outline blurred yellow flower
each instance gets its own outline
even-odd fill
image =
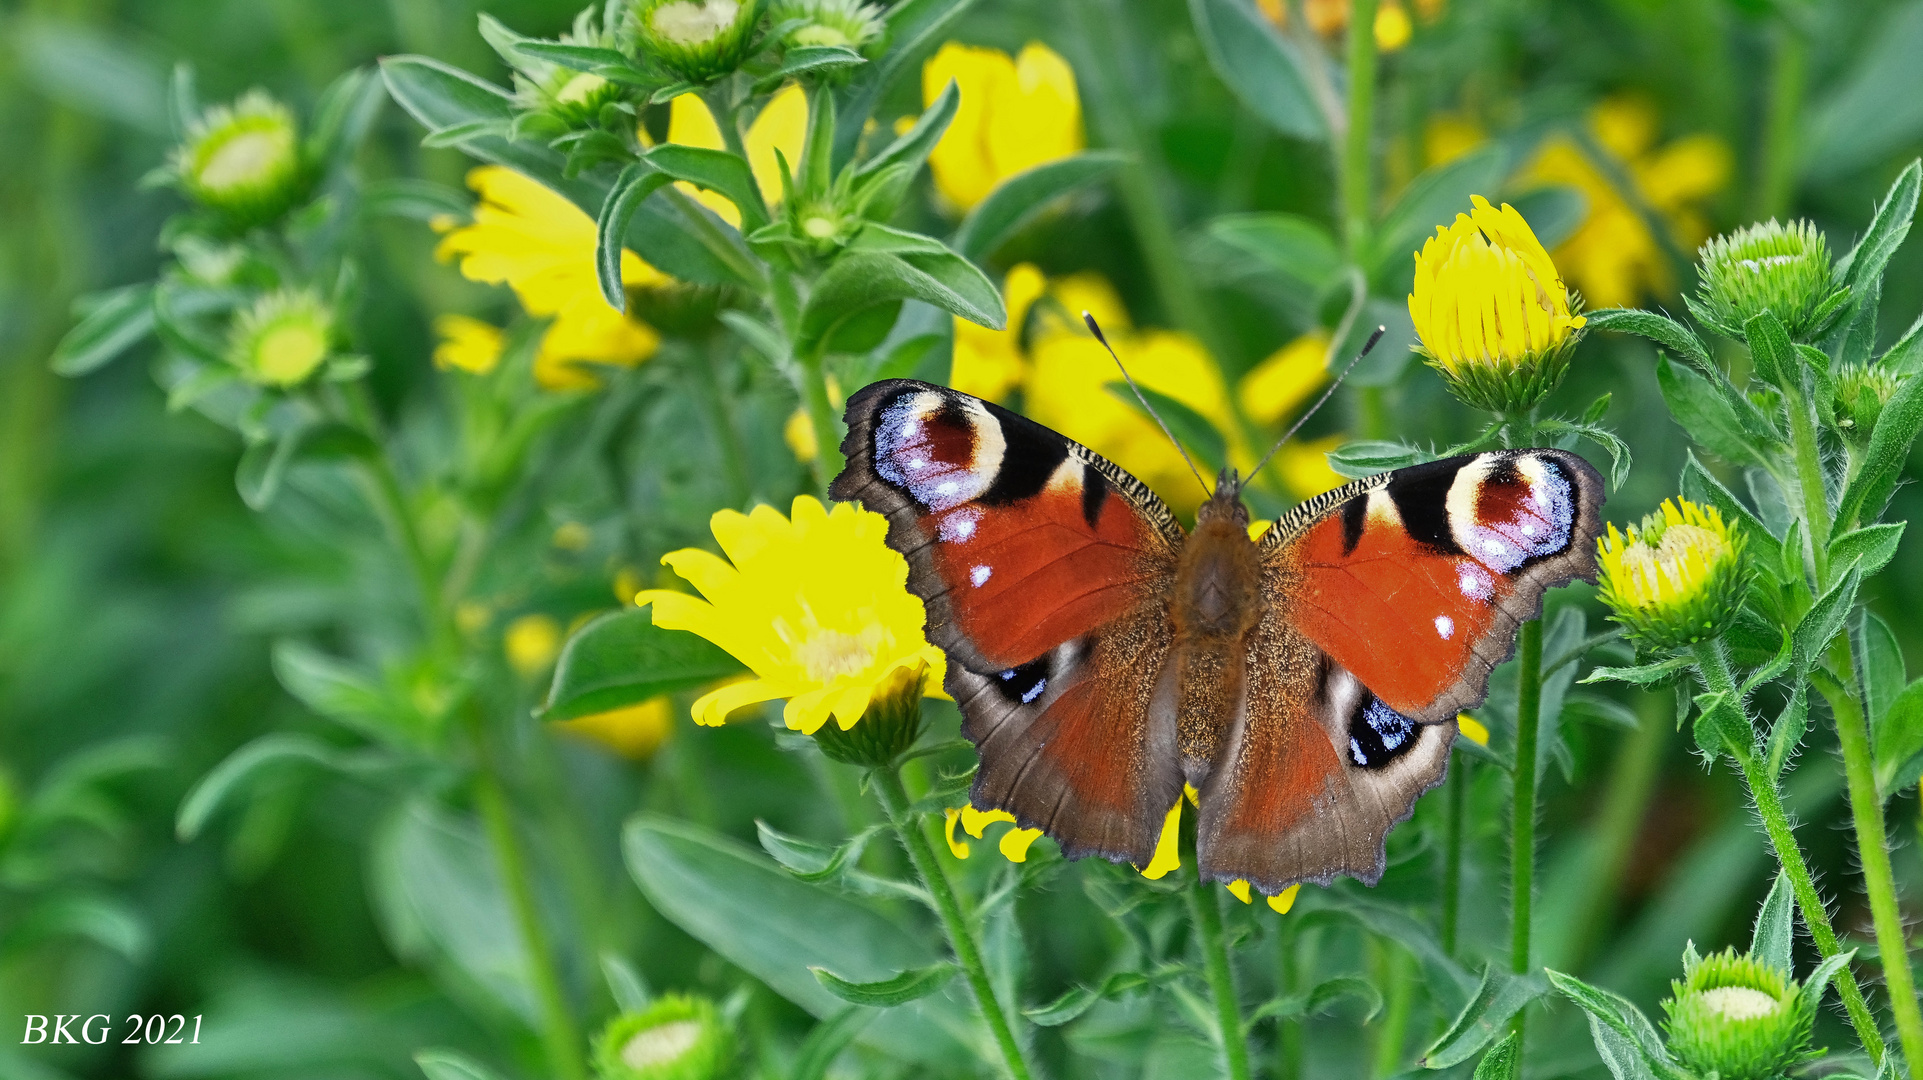
[[[1081,109],[1073,70],[1062,57],[1038,42],[1028,43],[1014,59],[1000,50],[969,46],[950,41],[923,65],[922,80],[924,107],[933,104],[952,79],[960,90],[960,104],[951,124],[928,160],[938,192],[957,210],[965,212],[980,202],[1002,181],[1021,171],[1077,153],[1085,146]]]
[[[1407,9],[1397,0],[1384,0],[1377,8],[1373,29],[1377,49],[1382,52],[1393,52],[1405,47],[1413,36],[1413,22]],[[1303,0],[1304,17],[1311,29],[1324,38],[1333,38],[1346,32],[1351,13],[1352,0]],[[1416,6],[1425,21],[1432,21],[1441,12],[1442,0],[1417,0]],[[1277,26],[1286,24],[1286,8],[1278,1],[1271,7],[1265,3],[1262,9]]]
[[[1501,413],[1531,407],[1555,387],[1566,370],[1571,335],[1587,321],[1571,312],[1568,292],[1549,256],[1519,213],[1506,203],[1499,210],[1475,194],[1471,214],[1458,214],[1454,224],[1439,227],[1416,255],[1416,275],[1407,304],[1427,362],[1445,377],[1453,393],[1475,407]]]
[[[472,224],[448,230],[436,253],[441,259],[458,259],[464,277],[511,287],[530,316],[552,319],[533,365],[537,383],[548,389],[587,389],[599,384],[584,363],[630,367],[653,355],[660,338],[651,327],[612,309],[601,295],[594,266],[595,221],[568,200],[535,181],[502,166],[484,166],[470,171],[467,183],[481,195]],[[630,251],[622,251],[622,281],[631,288],[658,285],[671,280]]]
[[[924,662],[931,670],[926,693],[938,697],[946,660],[923,636],[923,603],[906,589],[907,561],[885,545],[886,518],[850,504],[836,504],[831,511],[811,496],[799,496],[792,503],[792,518],[764,504],[746,515],[727,509],[712,516],[711,530],[726,559],[693,547],[670,553],[662,561],[695,586],[704,599],[667,590],[644,590],[634,598],[638,605],[652,605],[655,626],[691,631],[717,644],[748,666],[755,676],[708,692],[693,704],[696,723],[719,726],[734,708],[785,697],[784,719],[789,727],[812,735],[832,716],[842,730],[851,729],[867,710],[872,694],[898,670]]]
[[[593,741],[630,760],[644,760],[652,756],[673,734],[672,700],[664,695],[636,705],[558,722],[551,726],[566,733]]]
[[[1462,713],[1457,716],[1458,730],[1464,737],[1481,746],[1487,747],[1489,743],[1489,732],[1486,726],[1468,714]]]
[[[433,362],[440,369],[457,369],[478,375],[489,374],[498,365],[504,346],[504,334],[498,327],[471,317],[457,314],[443,314],[433,320],[433,330],[440,340],[432,355]]]
[[[1277,424],[1292,413],[1328,380],[1327,360],[1330,342],[1327,332],[1318,330],[1301,336],[1281,347],[1245,375],[1238,385],[1237,395],[1244,412],[1253,420],[1263,424]]]
[[[781,201],[782,188],[776,151],[786,158],[790,170],[797,168],[805,142],[808,104],[803,89],[792,83],[771,97],[747,128],[743,141],[755,181],[764,200],[772,207]],[[688,92],[671,100],[667,139],[672,143],[707,149],[726,149],[718,124],[698,94]],[[737,207],[726,197],[682,181],[676,185],[737,229],[742,218]]]
[[[1557,249],[1556,258],[1591,308],[1633,305],[1648,294],[1672,294],[1677,287],[1670,262],[1643,218],[1573,140],[1560,136],[1549,139],[1523,177],[1529,182],[1571,185],[1582,192],[1589,208],[1581,226]],[[1678,247],[1692,252],[1711,231],[1697,204],[1725,187],[1732,172],[1732,153],[1720,139],[1708,134],[1685,135],[1658,148],[1655,144],[1660,122],[1651,105],[1641,98],[1623,96],[1603,100],[1590,114],[1590,128],[1597,144],[1613,156],[1634,184],[1641,199],[1665,219]]]
[[[1029,310],[1045,291],[1046,283],[1041,271],[1032,264],[1024,263],[1013,267],[1005,277],[1002,288],[1008,316],[1005,330],[993,330],[961,317],[954,317],[954,342],[949,385],[955,389],[992,401],[1002,402],[1027,376],[1027,364],[1020,345],[1023,326]]]
[[[510,665],[522,677],[531,678],[545,670],[558,655],[562,642],[562,627],[552,616],[537,613],[521,616],[508,625],[504,635],[504,650]]]
[[[956,836],[957,825],[971,837],[982,840],[986,825],[998,822],[1014,823],[1016,819],[1008,812],[1000,810],[982,811],[966,803],[963,807],[945,809],[947,843],[956,859],[968,859],[972,845]],[[1015,827],[1003,832],[998,847],[1003,856],[1012,862],[1020,863],[1025,861],[1029,849],[1035,840],[1043,835],[1041,830]]]
[[[819,445],[807,407],[804,402],[793,411],[784,425],[783,438],[798,461],[804,465],[814,462],[819,452]],[[845,400],[837,378],[830,373],[825,380],[830,404],[837,410],[842,408]]]
[[[1299,499],[1307,499],[1349,482],[1328,463],[1327,455],[1348,440],[1345,435],[1335,434],[1312,440],[1293,440],[1278,451],[1271,467],[1276,468],[1289,492]]]

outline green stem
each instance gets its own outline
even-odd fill
[[[1190,879],[1187,898],[1203,957],[1205,974],[1216,1009],[1225,1069],[1230,1080],[1249,1080],[1251,1075],[1246,1040],[1243,1035],[1241,1015],[1224,937],[1218,890],[1200,878],[1198,860],[1186,859]]]
[[[1783,387],[1798,481],[1799,494],[1805,519],[1806,532],[1819,595],[1828,584],[1827,548],[1832,528],[1826,486],[1823,478],[1819,448],[1811,412],[1804,400],[1800,389],[1792,381],[1792,385]]]
[[[1826,675],[1812,681],[1829,703],[1836,725],[1857,839],[1857,848],[1891,1008],[1904,1058],[1911,1063],[1923,1062],[1923,1013],[1919,1010],[1889,853],[1882,804],[1874,776],[1868,728],[1862,707],[1854,695]],[[1848,637],[1840,635],[1832,651],[1843,671],[1853,670]]]
[[[1378,5],[1376,0],[1352,0],[1346,50],[1347,83],[1346,123],[1340,167],[1340,180],[1346,238],[1350,260],[1360,266],[1373,222],[1372,163],[1373,122],[1377,58],[1373,29]]]
[[[1304,1043],[1302,1025],[1298,1017],[1277,1017],[1275,1080],[1301,1080]],[[1302,939],[1299,921],[1285,918],[1279,924],[1276,936],[1278,953],[1277,962],[1278,993],[1285,996],[1297,992],[1300,984],[1298,954]]]
[[[1386,999],[1382,1019],[1377,1035],[1374,1075],[1381,1078],[1391,1077],[1401,1073],[1402,1057],[1414,1001],[1414,981],[1411,977],[1409,954],[1391,939],[1378,937],[1375,944],[1381,955],[1380,978]]]
[[[1763,160],[1750,217],[1759,220],[1784,216],[1789,209],[1793,193],[1799,149],[1798,136],[1802,107],[1807,81],[1807,48],[1802,35],[1785,21],[1779,19],[1775,27],[1775,41],[1764,135]]]
[[[344,385],[340,399],[351,422],[381,449],[361,458],[360,476],[371,507],[407,565],[418,593],[423,625],[429,642],[444,642],[452,631],[444,607],[440,579],[419,533],[400,482],[385,451],[377,418],[361,383]]]
[[[587,1073],[581,1037],[566,1000],[551,943],[544,928],[531,884],[527,864],[485,734],[477,730],[475,736],[481,760],[476,776],[476,800],[527,953],[529,977],[541,1019],[541,1036],[550,1069],[558,1080],[585,1080]]]
[[[1521,627],[1519,654],[1519,681],[1513,781],[1511,853],[1512,907],[1511,967],[1514,972],[1526,975],[1531,969],[1530,958],[1536,804],[1536,766],[1541,697],[1542,626],[1540,620],[1532,620]]]
[[[1780,865],[1788,877],[1807,928],[1822,957],[1827,958],[1841,951],[1831,920],[1795,837],[1774,778],[1770,775],[1751,742],[1726,747],[1737,762]],[[1837,974],[1838,990],[1862,1046],[1880,1065],[1886,1049],[1873,1017],[1852,972],[1846,967]],[[1718,639],[1697,644],[1694,653],[1706,689],[1735,696],[1737,688]]]
[[[1459,755],[1455,760],[1453,773],[1449,778],[1446,804],[1443,883],[1440,936],[1443,951],[1452,958],[1456,955],[1459,929],[1463,839],[1468,793],[1471,781],[1469,770],[1470,758]]]
[[[691,384],[716,444],[729,494],[730,505],[739,508],[748,500],[750,483],[740,438],[735,427],[715,368],[721,361],[720,351],[696,346],[688,350],[688,363],[692,370]]]
[[[979,1007],[1001,1051],[1009,1074],[1017,1080],[1029,1080],[1029,1071],[1007,1019],[998,1002],[979,951],[955,893],[920,822],[914,815],[897,766],[887,765],[872,770],[872,783],[909,858],[931,897],[948,936],[953,951],[975,995]]]
[[[831,402],[822,356],[816,355],[803,358],[800,364],[800,389],[816,440],[817,447],[816,466],[818,483],[824,493],[846,464],[841,449],[841,420]]]

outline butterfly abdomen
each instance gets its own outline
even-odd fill
[[[1187,781],[1199,786],[1215,758],[1219,742],[1243,701],[1248,640],[1261,618],[1261,568],[1258,550],[1247,534],[1247,514],[1232,494],[1225,492],[1202,507],[1195,530],[1180,553],[1168,611],[1175,635],[1170,659],[1177,688],[1177,729]]]

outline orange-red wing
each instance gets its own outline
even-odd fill
[[[1427,724],[1446,720],[1484,700],[1489,672],[1512,652],[1517,626],[1540,613],[1544,590],[1577,578],[1595,580],[1594,542],[1601,528],[1602,479],[1581,457],[1560,450],[1533,449],[1479,454],[1423,464],[1352,484],[1300,507],[1263,538],[1264,561],[1278,573],[1273,602],[1292,626],[1398,713]]]
[[[890,518],[889,543],[910,560],[910,587],[927,604],[929,639],[967,667],[984,674],[1011,669],[1091,632],[1165,593],[1182,533],[1165,506],[1133,478],[1085,448],[998,406],[941,387],[895,379],[864,388],[848,402],[847,468],[831,488],[835,498],[859,501]]]

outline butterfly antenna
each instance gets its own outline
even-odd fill
[[[1111,355],[1137,399],[1176,448],[1206,494],[1212,498],[1213,493],[1185,449],[1164,420],[1149,402],[1128,371],[1090,312],[1083,310],[1082,318],[1093,335]]]
[[[1354,357],[1315,403],[1301,415],[1251,471],[1249,475],[1251,480],[1296,433],[1329,399],[1354,367],[1369,354],[1386,332],[1386,327],[1379,324],[1359,353]]]

